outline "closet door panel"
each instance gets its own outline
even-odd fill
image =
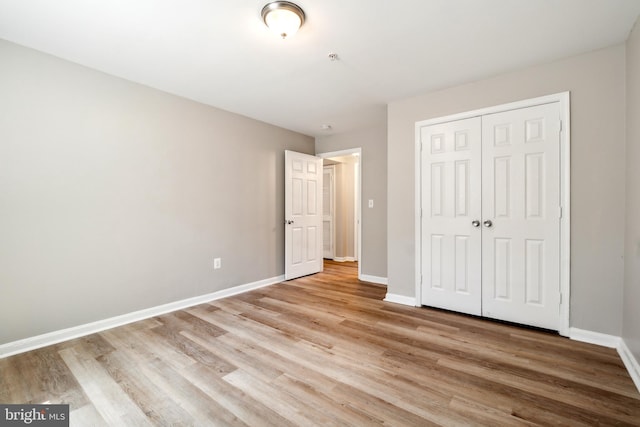
[[[554,103],[483,116],[482,123],[482,202],[483,221],[482,242],[482,314],[488,317],[557,330],[559,325],[560,272],[559,268],[560,194],[560,115],[558,103]]]
[[[473,118],[420,128],[421,156],[421,194],[422,206],[421,232],[422,304],[477,315],[481,315],[481,230],[472,223],[481,219],[481,139],[481,118]]]

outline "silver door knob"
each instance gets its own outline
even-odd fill
[[[472,222],[472,226],[477,228],[478,227],[480,226],[480,221],[478,220],[473,220]]]
[[[485,220],[483,223],[484,226],[488,228],[492,227],[493,224],[491,220]]]

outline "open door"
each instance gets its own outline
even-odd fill
[[[322,271],[323,263],[322,231],[323,227],[322,190],[323,167],[322,159],[309,155],[286,150],[285,155],[285,279],[288,280]]]

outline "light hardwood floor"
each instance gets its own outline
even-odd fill
[[[572,341],[556,335],[426,308],[413,308],[382,302],[386,288],[357,281],[357,264],[326,262],[324,273],[302,278],[0,360],[0,403],[69,403],[73,426],[214,425],[283,426],[342,425],[360,426],[381,424],[397,426],[460,425],[640,425],[640,397],[615,350]]]

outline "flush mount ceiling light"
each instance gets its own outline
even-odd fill
[[[305,15],[303,10],[295,4],[287,1],[276,1],[266,4],[261,12],[262,18],[267,27],[278,34],[284,39],[295,34],[305,21]]]

